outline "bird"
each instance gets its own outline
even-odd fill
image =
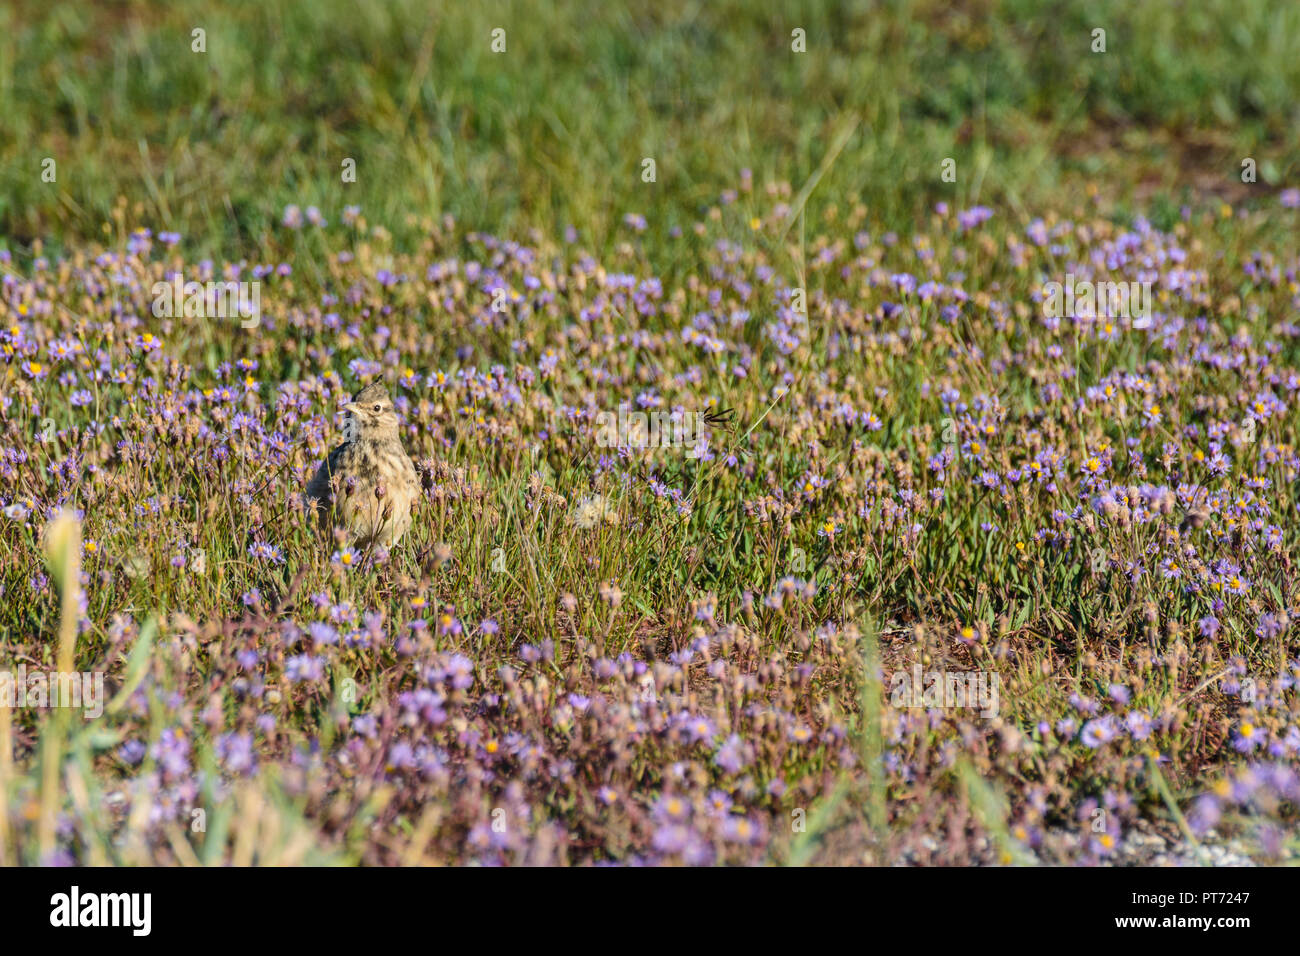
[[[322,528],[340,527],[353,548],[368,548],[378,544],[391,550],[411,525],[411,510],[421,491],[418,474],[402,445],[395,408],[382,381],[365,385],[343,409],[343,443],[329,454],[306,487],[305,497],[314,504]]]

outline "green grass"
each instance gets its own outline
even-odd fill
[[[182,232],[197,251],[237,253],[255,247],[287,203],[316,204],[333,219],[350,203],[412,242],[425,222],[450,212],[472,228],[554,234],[572,223],[599,249],[626,211],[648,216],[653,239],[696,218],[749,166],[760,183],[774,177],[802,185],[817,168],[836,129],[857,118],[856,131],[818,188],[812,209],[861,200],[886,222],[904,222],[938,198],[964,205],[993,200],[1030,210],[1081,180],[1098,181],[1118,200],[1157,198],[1172,206],[1196,189],[1241,199],[1295,179],[1299,139],[1300,7],[1266,2],[1131,3],[1072,0],[1044,11],[1038,2],[753,4],[665,2],[634,9],[606,2],[450,4],[270,0],[246,3],[20,3],[0,11],[0,229],[14,243],[99,236],[121,196],[135,219]],[[1257,158],[1261,180],[1250,190],[1239,181],[1244,156]],[[1090,52],[1095,27],[1107,30],[1107,53]],[[506,29],[506,53],[491,52],[491,30]],[[657,161],[657,183],[640,180],[645,156]],[[207,53],[190,51],[194,28],[206,29]],[[356,159],[357,183],[341,182],[341,162]],[[56,184],[39,177],[46,156],[58,162]],[[941,162],[956,159],[957,183],[941,181]],[[807,53],[791,52],[794,28],[806,30]]]

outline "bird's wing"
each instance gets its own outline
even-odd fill
[[[316,500],[327,505],[331,497],[330,479],[332,475],[338,473],[346,445],[342,445],[332,451],[326,460],[322,462],[314,476],[308,484],[305,491],[306,497]]]

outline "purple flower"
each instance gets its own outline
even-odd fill
[[[247,734],[227,733],[218,738],[215,748],[216,755],[222,762],[228,772],[238,775],[248,775],[255,769],[256,761],[253,751],[253,744],[251,736]]]
[[[1141,711],[1133,711],[1125,716],[1125,726],[1134,740],[1144,740],[1151,734],[1153,723],[1150,717]]]
[[[1092,749],[1096,749],[1113,740],[1117,734],[1113,718],[1109,715],[1088,721],[1082,728],[1080,738],[1084,744]]]
[[[287,659],[285,667],[285,675],[288,680],[294,683],[315,682],[324,678],[324,661],[320,656],[298,655]]]
[[[748,761],[744,745],[739,736],[733,733],[724,742],[715,755],[714,763],[728,773],[733,774],[739,773],[747,765]]]
[[[685,850],[691,837],[691,832],[688,827],[680,824],[670,823],[659,827],[655,832],[652,838],[652,844],[655,850],[663,854],[679,854]]]

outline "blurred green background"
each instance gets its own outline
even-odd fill
[[[810,211],[846,201],[866,203],[878,221],[903,224],[932,202],[1005,204],[1027,215],[1095,183],[1119,211],[1140,207],[1166,218],[1192,199],[1261,200],[1300,180],[1300,4],[1290,0],[1058,0],[779,3],[575,0],[560,3],[337,0],[226,2],[18,2],[0,8],[0,242],[21,252],[37,237],[62,242],[101,235],[118,196],[127,198],[129,224],[181,231],[191,251],[236,253],[256,246],[289,204],[317,205],[332,223],[352,203],[403,240],[418,234],[421,220],[451,212],[467,227],[520,236],[533,227],[555,235],[572,223],[599,250],[629,211],[648,217],[649,238],[692,222],[750,167],[758,189],[770,179],[789,180],[796,191],[818,170],[839,130],[857,126],[817,187]],[[1258,161],[1259,183],[1241,183],[1241,160]],[[341,182],[341,163],[350,156],[357,163],[357,182]],[[642,158],[656,159],[657,183],[641,182]],[[945,156],[957,160],[957,183],[939,177]],[[1092,30],[1106,30],[1106,53],[1092,53]],[[57,182],[40,179],[46,156],[57,161]],[[191,51],[194,29],[206,30],[206,54]],[[806,30],[806,54],[790,49],[795,28]],[[494,28],[506,30],[506,52],[491,50]]]

